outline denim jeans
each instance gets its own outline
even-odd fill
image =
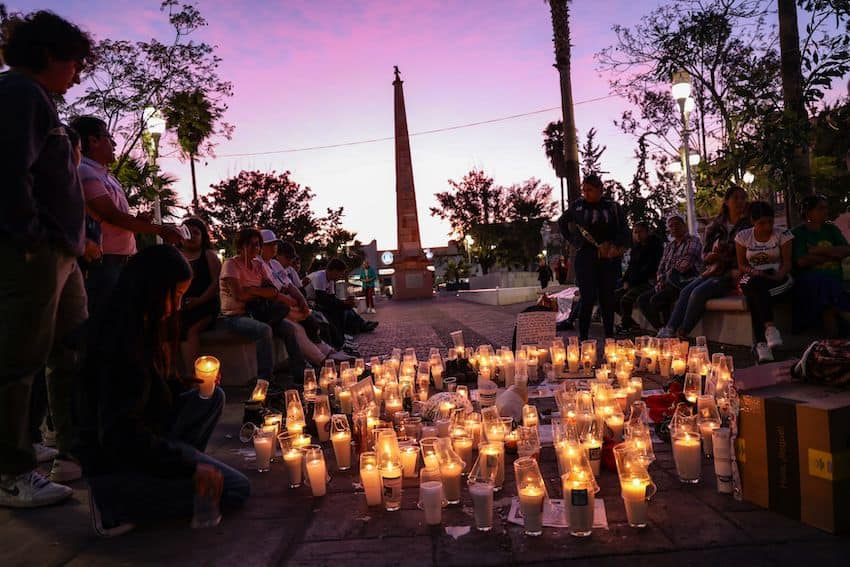
[[[193,477],[166,478],[140,472],[108,474],[87,478],[105,523],[114,524],[127,522],[138,523],[149,523],[178,518],[190,518],[193,512],[194,492]],[[226,400],[222,389],[217,387],[211,399],[201,399],[196,390],[191,390],[179,396],[177,403],[180,408],[169,437],[171,443],[181,447],[186,459],[213,466],[223,475],[221,506],[226,509],[242,505],[250,494],[250,484],[245,475],[225,464],[203,453],[223,409]]]
[[[665,285],[659,292],[654,287],[642,294],[637,301],[640,309],[646,319],[652,324],[655,329],[660,329],[664,324],[665,317],[675,303],[679,293],[678,289],[669,285]]]
[[[31,440],[29,415],[31,390],[35,374],[48,365],[47,384],[52,403],[57,404],[53,413],[60,451],[68,451],[70,442],[71,401],[80,359],[76,341],[69,341],[87,317],[86,298],[82,276],[75,258],[45,242],[28,255],[8,237],[0,237],[0,320],[0,473],[12,475],[28,472],[36,466]]]
[[[685,335],[690,333],[702,317],[708,300],[728,294],[732,288],[732,281],[727,277],[698,277],[681,290],[676,304],[666,325],[669,329],[681,331]]]
[[[273,332],[269,325],[243,315],[221,317],[218,322],[222,327],[248,339],[256,342],[257,372],[259,378],[268,380],[272,377],[274,363],[273,354]]]

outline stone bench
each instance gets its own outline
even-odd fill
[[[249,384],[257,377],[256,344],[228,330],[218,327],[200,334],[200,354],[215,356],[221,362],[221,383],[225,386],[244,386]],[[288,358],[286,349],[283,342],[275,336],[274,343],[274,359],[275,367],[282,365]],[[186,366],[191,368],[191,363]]]

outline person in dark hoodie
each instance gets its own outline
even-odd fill
[[[632,232],[632,246],[630,253],[628,266],[623,276],[621,287],[616,292],[616,309],[621,318],[620,331],[627,332],[635,330],[639,327],[632,317],[633,307],[639,296],[652,288],[663,252],[663,246],[658,237],[650,233],[648,224],[644,222],[639,222],[634,225]]]
[[[179,306],[192,278],[191,267],[179,251],[172,246],[160,245],[144,249],[129,260],[122,272],[107,306],[111,317],[99,319],[89,335],[90,343],[82,373],[79,438],[74,448],[91,489],[90,499],[93,524],[98,534],[106,537],[123,534],[137,524],[192,517],[195,494],[220,495],[220,503],[225,508],[240,505],[248,498],[250,490],[248,479],[241,473],[205,454],[205,448],[224,406],[224,391],[217,387],[209,398],[203,398],[189,382],[177,380],[173,365],[179,350]]]

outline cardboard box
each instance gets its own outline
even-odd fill
[[[736,449],[741,472],[744,499],[832,533],[850,532],[850,438],[850,392],[803,384],[784,384],[747,392],[742,395],[739,435]]]

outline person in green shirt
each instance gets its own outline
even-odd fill
[[[804,223],[793,229],[793,261],[795,273],[794,302],[794,332],[818,325],[822,322],[829,336],[840,336],[842,321],[846,328],[850,323],[850,297],[843,284],[842,260],[850,255],[850,246],[837,226],[827,221],[828,209],[826,198],[820,194],[804,197],[800,205]]]
[[[361,268],[360,275],[362,286],[366,295],[366,309],[367,313],[377,313],[374,304],[374,292],[376,287],[377,275],[374,269],[370,265],[368,260],[364,260]]]

